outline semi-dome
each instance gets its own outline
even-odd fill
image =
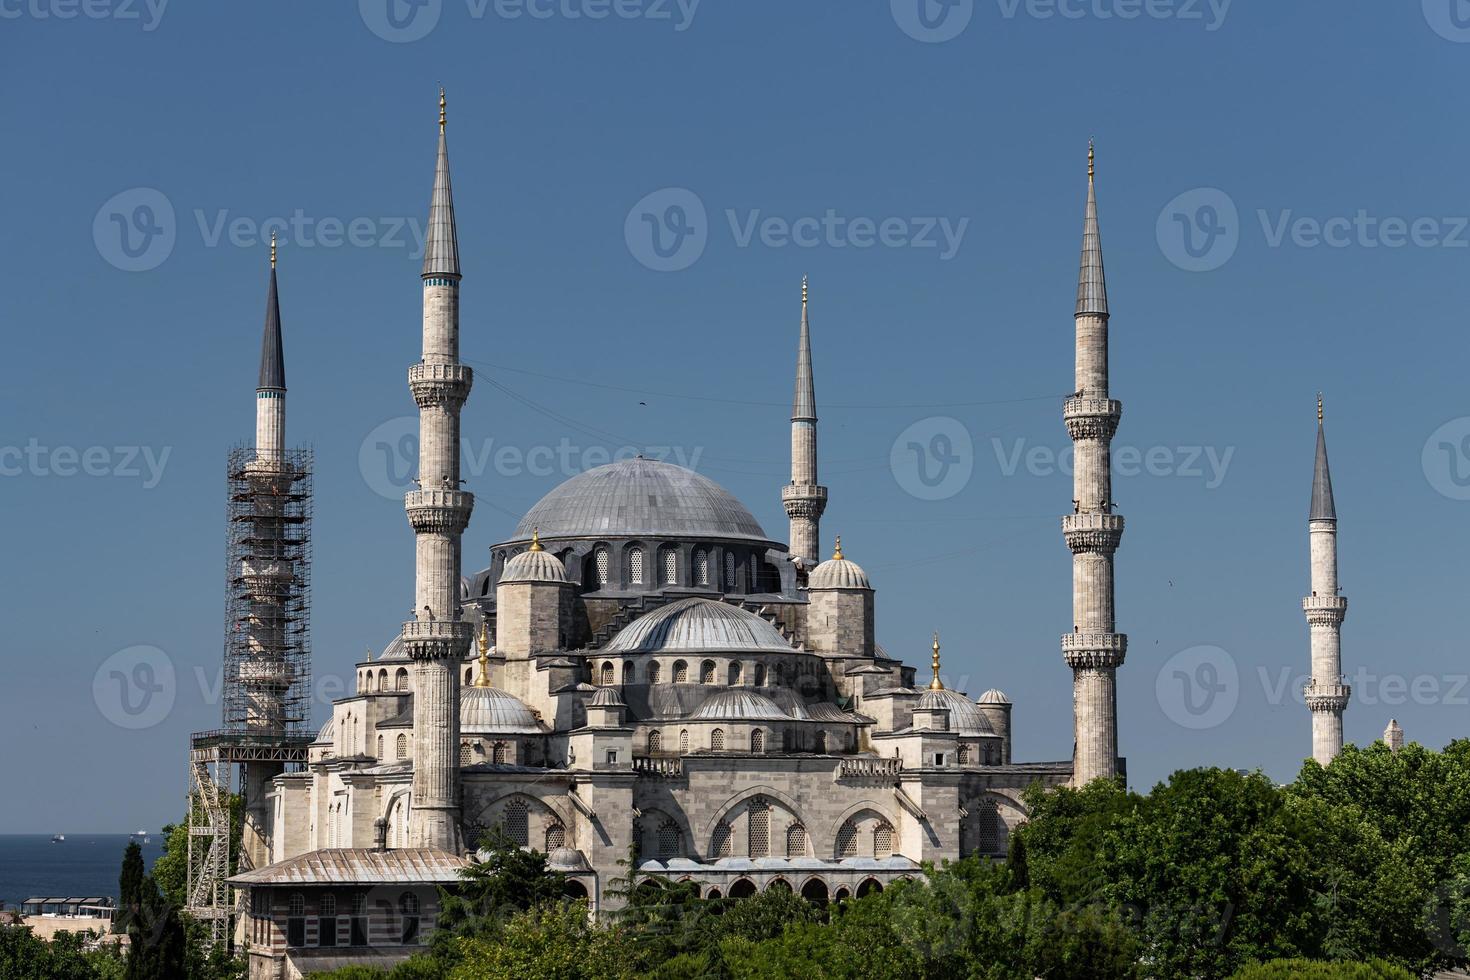
[[[808,580],[808,589],[860,589],[871,590],[872,586],[865,572],[859,565],[843,556],[839,536],[833,558],[821,563],[810,574]]]
[[[653,537],[693,537],[715,539],[744,539],[768,543],[768,536],[747,508],[725,489],[696,472],[668,463],[639,457],[597,467],[569,479],[542,498],[519,522],[512,541],[530,540],[535,528],[546,538]]]
[[[462,688],[460,702],[460,734],[469,735],[512,733],[540,733],[542,730],[534,714],[526,704],[508,692],[492,687],[471,686]]]
[[[568,581],[564,564],[554,555],[541,549],[538,546],[512,557],[505,565],[499,579],[499,584],[520,583],[549,583],[566,584]]]
[[[318,743],[325,743],[329,744],[334,742],[335,734],[335,718],[329,718],[326,723],[322,726],[315,741]]]
[[[580,850],[564,846],[551,849],[547,856],[546,863],[548,870],[566,872],[577,872],[590,870],[587,860]]]
[[[921,710],[932,710],[937,707],[947,708],[950,713],[948,729],[961,735],[995,735],[994,728],[976,704],[959,692],[946,689],[936,690],[926,690],[921,697],[918,705]]]
[[[691,597],[673,602],[637,619],[620,631],[605,648],[606,652],[623,654],[748,652],[793,653],[793,647],[769,622],[744,609],[722,601],[701,597]]]
[[[691,716],[690,720],[752,721],[756,720],[783,721],[793,720],[773,700],[755,692],[739,689],[731,689],[718,692],[707,698]]]
[[[615,687],[605,686],[599,688],[592,698],[590,704],[595,707],[616,707],[625,706],[625,703]]]

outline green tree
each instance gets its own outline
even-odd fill
[[[140,884],[138,910],[127,926],[129,945],[125,975],[128,980],[183,980],[188,976],[185,928],[181,915],[167,900],[152,877],[145,877]]]
[[[1415,975],[1382,960],[1354,963],[1329,962],[1295,959],[1291,960],[1274,960],[1266,963],[1247,966],[1232,976],[1230,980],[1415,980]]]
[[[127,923],[137,912],[141,887],[146,870],[140,846],[137,841],[130,841],[125,850],[119,878],[119,899],[114,924],[114,932],[126,932]]]
[[[477,937],[458,939],[459,960],[448,976],[453,980],[626,980],[639,976],[631,943],[618,927],[591,925],[586,902],[553,903],[516,913],[504,924],[495,938]]]

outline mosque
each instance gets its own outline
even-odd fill
[[[1114,680],[1128,644],[1113,622],[1113,557],[1125,526],[1112,501],[1108,448],[1122,412],[1108,387],[1108,306],[1091,161],[1076,309],[1076,390],[1061,407],[1076,453],[1073,496],[1060,525],[1073,559],[1074,622],[1059,644],[1074,678],[1075,753],[1065,761],[1017,762],[1011,738],[1013,703],[994,687],[973,698],[941,682],[939,637],[928,664],[906,665],[875,643],[876,585],[838,541],[824,548],[820,524],[829,496],[818,475],[818,416],[807,286],[803,282],[791,420],[791,479],[779,491],[789,522],[785,542],[772,536],[740,501],[703,474],[641,457],[588,470],[547,493],[489,553],[489,567],[464,574],[461,547],[475,500],[460,478],[460,415],[474,377],[459,357],[460,264],[441,94],[437,158],[423,271],[422,359],[408,369],[409,388],[420,411],[420,471],[405,504],[416,542],[415,615],[381,652],[355,665],[356,692],[335,702],[301,769],[247,783],[245,844],[232,885],[243,900],[238,934],[250,953],[252,977],[288,977],[354,962],[390,963],[411,953],[433,929],[437,885],[451,884],[487,829],[497,826],[520,845],[537,848],[595,913],[612,907],[631,852],[643,872],[696,882],[705,896],[742,896],[777,887],[826,903],[918,874],[921,862],[1006,854],[1010,830],[1025,818],[1023,790],[1120,777]],[[286,391],[274,267],[258,400],[258,445],[282,446]]]

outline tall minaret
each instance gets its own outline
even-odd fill
[[[828,489],[818,484],[817,449],[817,424],[808,312],[808,280],[803,276],[801,318],[795,389],[791,422],[791,482],[782,488],[782,501],[790,521],[789,542],[790,553],[809,570],[817,565],[820,552],[819,522],[827,504]]]
[[[286,392],[281,324],[276,275],[277,249],[275,236],[272,232],[270,258],[270,272],[256,404],[256,469],[280,469],[283,464],[285,432],[285,404]]]
[[[1337,571],[1337,521],[1325,440],[1322,399],[1319,393],[1317,439],[1309,522],[1311,594],[1303,599],[1303,607],[1310,629],[1311,653],[1311,677],[1303,691],[1312,719],[1312,755],[1320,765],[1328,765],[1341,750],[1343,743],[1342,715],[1352,693],[1341,677],[1340,627],[1346,613],[1347,599],[1339,594]]]
[[[471,646],[472,624],[460,618],[461,536],[470,519],[474,496],[460,489],[460,412],[472,385],[472,370],[459,362],[459,309],[460,271],[445,130],[445,97],[441,88],[436,172],[430,207],[423,268],[422,361],[409,367],[409,385],[420,412],[419,488],[406,494],[406,512],[416,536],[416,590],[413,620],[403,626],[407,655],[413,660],[414,740],[409,845],[458,853],[462,846],[459,822],[459,666]]]
[[[1074,785],[1080,786],[1099,778],[1113,779],[1118,775],[1116,673],[1126,654],[1127,637],[1114,629],[1114,556],[1125,525],[1122,516],[1113,513],[1110,466],[1110,443],[1121,417],[1121,402],[1109,398],[1108,330],[1109,314],[1095,194],[1095,154],[1090,145],[1087,202],[1076,309],[1075,393],[1064,403],[1064,420],[1075,447],[1073,513],[1063,518],[1064,538],[1073,555],[1073,630],[1061,638],[1065,661],[1074,672]]]

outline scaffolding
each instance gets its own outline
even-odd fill
[[[263,801],[250,796],[261,793],[272,776],[299,768],[306,762],[311,702],[310,651],[310,581],[313,454],[310,449],[288,450],[272,460],[250,447],[238,447],[229,453],[227,475],[226,609],[221,729],[191,736],[187,908],[191,916],[207,925],[212,942],[228,942],[234,909],[226,879],[236,870],[249,870],[250,847],[233,854],[230,805],[237,766],[242,768],[240,783],[246,823]]]

